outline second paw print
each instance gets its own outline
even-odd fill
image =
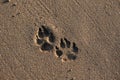
[[[68,61],[73,61],[77,59],[77,57],[78,51],[79,51],[77,46],[75,42],[72,42],[70,41],[66,38],[61,38],[60,41],[59,46],[56,46],[55,49],[55,53],[56,57],[61,59],[63,62]]]

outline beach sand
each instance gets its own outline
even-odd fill
[[[0,3],[0,80],[120,80],[120,0],[8,0],[10,1],[5,0],[1,0]]]

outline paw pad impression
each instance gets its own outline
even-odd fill
[[[72,42],[66,38],[65,37],[60,39],[58,45],[55,45],[56,38],[52,30],[47,26],[41,25],[41,27],[39,27],[39,28],[36,35],[35,36],[35,42],[39,47],[41,51],[54,51],[55,56],[60,59],[64,62],[69,61],[73,61],[77,59],[77,55],[79,50],[75,42]]]
[[[54,47],[53,44],[55,41],[55,37],[51,29],[46,26],[42,25],[41,26],[38,31],[36,37],[36,41],[34,41],[38,44],[36,45],[39,45],[41,50],[44,51],[49,51],[53,50]]]
[[[56,48],[55,55],[59,58],[61,58],[63,62],[64,61],[69,61],[67,60],[71,61],[72,59],[72,61],[76,60],[78,51],[78,47],[77,47],[75,42],[72,42],[70,41],[66,38],[62,38],[60,39],[59,48],[57,45]]]

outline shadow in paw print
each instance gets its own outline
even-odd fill
[[[76,42],[71,43],[71,41],[70,41],[66,38],[61,38],[60,41],[60,47],[57,47],[56,45],[56,54],[59,58],[60,56],[63,61],[72,60],[76,60],[77,56],[76,52],[77,53],[78,52],[78,48],[75,43]],[[64,52],[64,53],[63,54],[63,52]],[[62,57],[62,55],[63,55],[63,56]]]
[[[49,51],[53,49],[53,45],[49,44],[48,42],[44,42],[41,47],[41,50],[45,51]]]
[[[40,38],[44,38],[45,34],[44,36],[44,33],[41,28],[39,28],[38,35]]]
[[[67,48],[70,48],[71,44],[71,42],[65,38],[64,39],[66,43]]]
[[[50,33],[49,40],[50,42],[54,43],[55,41],[55,37],[53,33]]]
[[[73,52],[77,53],[78,52],[78,48],[74,42],[73,41],[73,45],[72,49],[73,47]]]
[[[60,47],[63,48],[65,48],[65,44],[62,38],[60,42]]]
[[[68,59],[71,60],[76,60],[77,56],[73,54],[67,54]]]
[[[3,3],[7,3],[11,1],[9,0],[3,0]]]
[[[38,38],[38,36],[35,37],[37,37],[36,40],[37,44],[40,45],[45,41],[43,40]]]
[[[61,57],[63,54],[64,53],[60,50],[59,49],[56,45],[56,55],[57,57]]]
[[[44,51],[48,51],[52,50],[54,46],[53,45],[55,41],[55,37],[53,33],[47,26],[41,25],[41,27],[40,27],[36,36],[36,42],[39,46],[40,45],[41,50]]]
[[[44,31],[44,36],[48,37],[50,35],[51,31],[49,28],[42,25],[43,33]]]

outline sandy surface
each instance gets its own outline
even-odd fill
[[[0,0],[0,80],[120,80],[120,0],[10,0],[10,2],[6,2],[5,0]],[[41,50],[42,43],[39,45],[36,41],[37,37],[39,37],[39,32],[42,25],[50,29],[51,33],[55,36],[55,42],[51,43],[52,49],[48,48],[48,46],[43,46],[45,50]],[[71,44],[69,49],[65,42],[65,49],[63,44],[61,43],[61,39],[65,40],[63,39],[66,38]],[[56,55],[57,47],[63,53],[60,57]],[[48,37],[44,37],[42,40],[49,42]],[[71,54],[71,53],[75,55],[69,58],[67,54]],[[72,50],[74,49],[75,51],[77,47],[77,53]],[[77,46],[72,46],[74,42]]]

